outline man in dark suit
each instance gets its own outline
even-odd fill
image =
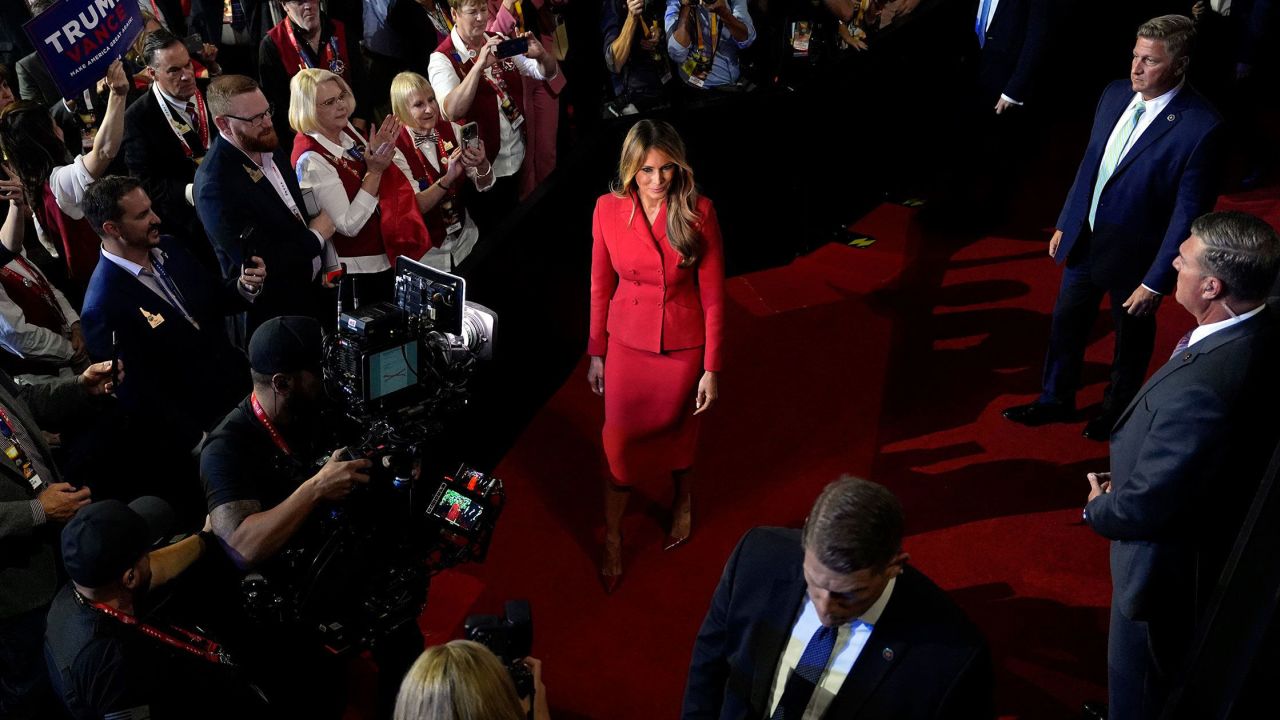
[[[206,97],[219,134],[196,173],[195,190],[197,212],[204,224],[226,278],[239,277],[245,249],[250,248],[271,267],[272,282],[248,311],[241,347],[264,320],[281,315],[307,315],[319,319],[323,327],[331,327],[336,319],[336,296],[325,284],[325,271],[337,266],[337,257],[329,241],[335,230],[332,220],[322,211],[310,220],[288,154],[279,150],[269,104],[255,81],[245,76],[225,75],[212,82]]]
[[[988,110],[1000,115],[1023,106],[1032,95],[1036,74],[1041,64],[1049,23],[1049,0],[977,0],[977,13],[975,17],[975,35],[978,46],[977,69],[980,98]]]
[[[118,359],[128,370],[117,392],[131,429],[139,437],[147,437],[151,451],[143,461],[155,465],[157,472],[133,474],[163,479],[165,487],[131,488],[129,495],[158,494],[187,516],[202,517],[205,510],[193,450],[203,437],[248,391],[246,358],[227,339],[223,317],[246,309],[263,287],[266,271],[259,258],[232,281],[223,284],[214,272],[201,266],[184,248],[182,242],[160,233],[161,223],[138,179],[108,175],[90,186],[82,203],[87,218],[102,239],[101,256],[86,293],[81,321],[90,358],[100,360]]]
[[[14,69],[18,84],[17,88],[20,98],[36,102],[42,106],[48,108],[61,99],[61,93],[44,63],[37,53],[31,52],[16,62]],[[39,15],[51,6],[56,0],[26,0],[32,17]]]
[[[205,42],[214,44],[218,49],[219,64],[229,73],[254,73],[256,66],[256,53],[258,45],[266,31],[272,24],[268,0],[192,0],[188,21],[190,32],[199,34]],[[229,2],[231,12],[230,19],[224,14]]]
[[[1219,116],[1200,95],[1184,83],[1194,29],[1190,18],[1169,14],[1146,22],[1139,29],[1128,81],[1116,81],[1105,89],[1096,113],[1091,138],[1051,240],[1048,254],[1066,265],[1054,310],[1041,394],[1035,402],[1009,408],[1003,414],[1011,420],[1030,426],[1073,420],[1084,354],[1102,296],[1109,295],[1117,335],[1111,373],[1100,414],[1088,423],[1083,433],[1090,439],[1106,440],[1117,416],[1141,386],[1153,350],[1156,311],[1162,296],[1172,290],[1174,278],[1171,262],[1193,219],[1212,208],[1216,193],[1216,170],[1221,122]]]
[[[0,4],[0,64],[12,69],[20,59],[31,53],[33,49],[22,27],[32,17],[25,3],[8,2]]]
[[[1088,474],[1091,490],[1083,517],[1094,530],[1111,540],[1112,602],[1108,653],[1110,718],[1155,718],[1176,681],[1199,619],[1212,592],[1280,436],[1280,423],[1273,409],[1280,392],[1280,320],[1264,301],[1280,267],[1280,239],[1272,228],[1254,216],[1234,212],[1209,214],[1195,220],[1177,255],[1176,300],[1196,319],[1197,327],[1180,341],[1170,360],[1155,373],[1121,415],[1111,439],[1111,472]]]
[[[682,713],[682,718],[785,718],[791,720],[827,718],[981,718],[994,716],[991,660],[982,636],[944,592],[919,572],[907,566],[908,555],[902,551],[903,518],[900,505],[887,488],[849,476],[830,484],[816,500],[802,531],[760,527],[747,532],[729,559],[694,647]]]
[[[150,91],[126,109],[123,147],[123,158],[130,174],[140,179],[167,233],[188,241],[188,251],[213,270],[218,267],[216,257],[195,212],[193,190],[196,169],[206,154],[214,134],[214,124],[197,81],[188,50],[176,35],[162,29],[148,35],[144,45],[143,57],[147,73],[153,80]]]
[[[0,371],[0,418],[17,439],[15,455],[0,454],[0,678],[0,717],[16,720],[51,716],[42,704],[48,697],[48,678],[41,658],[46,612],[59,584],[54,552],[59,527],[90,502],[90,489],[65,483],[40,430],[56,431],[74,417],[93,409],[88,398],[111,390],[109,363],[90,366],[82,375],[45,384],[16,386],[8,376]]]

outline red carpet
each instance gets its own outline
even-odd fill
[[[829,245],[787,266],[731,279],[722,399],[702,428],[693,542],[671,554],[660,551],[671,487],[637,487],[625,525],[625,579],[617,595],[605,597],[597,581],[603,468],[599,438],[603,404],[587,390],[584,362],[535,419],[495,473],[507,482],[509,503],[487,562],[437,577],[423,622],[432,643],[458,637],[465,614],[500,612],[504,599],[530,598],[535,618],[535,654],[544,660],[549,698],[556,718],[669,718],[678,716],[690,648],[723,565],[740,534],[754,525],[798,525],[821,486],[846,471],[888,484],[905,502],[912,562],[955,596],[988,636],[996,660],[998,708],[1005,717],[1077,718],[1082,700],[1105,697],[1105,637],[1109,590],[1106,543],[1079,522],[1088,487],[1082,473],[1106,467],[1106,446],[1080,438],[1082,423],[1029,430],[999,418],[1001,409],[1035,396],[1059,271],[1045,256],[1046,238],[988,237],[961,247],[914,231],[911,210],[886,204],[856,226],[878,240],[866,249]],[[1112,347],[1104,315],[1089,353],[1082,407],[1098,402]],[[1161,309],[1157,356],[1169,350],[1191,320],[1170,298]],[[1280,221],[1280,201],[1274,191],[1235,197],[1225,204]]]

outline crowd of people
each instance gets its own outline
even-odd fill
[[[218,564],[242,576],[278,559],[310,515],[369,482],[369,462],[320,444],[322,336],[337,324],[337,309],[392,299],[394,263],[401,256],[465,276],[469,259],[554,172],[565,110],[566,0],[142,0],[146,30],[96,87],[66,99],[35,53],[9,55],[0,66],[0,246],[0,579],[0,714],[39,718],[54,702],[75,717],[331,716],[342,711],[340,668],[287,632],[238,637],[233,616],[220,627],[228,644],[149,618],[150,596]],[[1187,82],[1197,25],[1234,23],[1229,3],[1196,3],[1192,17],[1158,16],[1138,29],[1129,76],[1105,89],[1087,149],[1048,250],[1064,266],[1040,398],[1005,411],[1011,421],[1033,426],[1073,419],[1084,352],[1101,299],[1110,295],[1118,342],[1105,404],[1084,435],[1113,443],[1111,471],[1091,474],[1085,521],[1114,544],[1109,700],[1113,718],[1155,717],[1172,684],[1252,493],[1211,489],[1214,477],[1260,478],[1279,434],[1250,422],[1273,398],[1276,322],[1265,303],[1280,270],[1280,238],[1263,221],[1238,213],[1212,213],[1226,138],[1220,113]],[[684,717],[988,717],[994,713],[991,660],[983,638],[943,591],[907,562],[901,507],[883,486],[845,477],[821,493],[802,531],[756,528],[734,550],[695,646],[683,710]],[[604,542],[598,571],[606,594],[623,582],[623,522],[631,486],[669,477],[675,488],[664,549],[677,550],[693,536],[693,462],[700,421],[718,402],[724,328],[724,249],[715,207],[699,190],[685,144],[671,123],[640,118],[623,141],[614,184],[594,206],[587,381],[604,403]],[[744,61],[762,19],[746,0],[603,0],[600,29],[610,88],[605,114],[642,115],[684,98],[747,91],[761,75]],[[536,692],[521,699],[506,668],[484,646],[461,640],[428,649],[413,623],[377,646],[379,716],[409,718],[549,717],[539,660],[525,658]],[[975,6],[973,41],[983,59],[974,79],[983,113],[1009,120],[1027,101],[1049,15],[1040,0],[984,0]],[[823,44],[841,53],[860,53],[921,3],[829,1],[781,29],[784,55],[805,59]],[[1170,293],[1198,322],[1164,368],[1146,380],[1160,298]],[[123,437],[146,438],[147,452],[121,463]],[[873,631],[885,666],[861,659]],[[1192,540],[1179,534],[1189,515],[1204,515]],[[27,0],[26,13],[39,14],[59,0]],[[155,550],[159,538],[190,536]],[[328,457],[318,469],[298,458]]]

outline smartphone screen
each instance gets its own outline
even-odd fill
[[[314,191],[310,188],[301,188],[301,194],[304,204],[304,208],[308,217],[314,218],[320,214],[320,209],[314,195]]]
[[[506,58],[527,53],[529,46],[529,39],[526,37],[518,37],[499,42],[495,49],[495,56],[498,58]]]

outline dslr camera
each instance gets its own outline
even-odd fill
[[[505,603],[505,616],[479,615],[470,616],[465,620],[464,629],[466,638],[482,644],[496,655],[507,669],[515,684],[518,697],[531,698],[535,691],[532,673],[522,660],[532,653],[532,630],[531,608],[528,600],[511,600]]]

